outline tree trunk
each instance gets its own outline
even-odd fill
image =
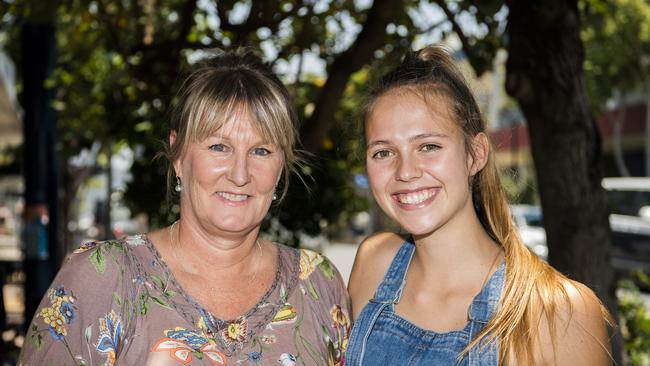
[[[647,76],[643,78],[643,89],[645,96],[645,174],[646,176],[650,175],[650,80]]]
[[[622,93],[618,92],[616,98],[617,100],[618,110],[614,115],[613,123],[612,142],[612,149],[618,171],[621,176],[626,177],[631,176],[625,162],[622,144],[622,132],[626,116],[626,105]]]
[[[577,1],[550,0],[542,2],[509,0],[507,4],[509,9],[507,32],[508,39],[507,90],[519,103],[529,126],[533,159],[538,179],[549,251],[549,262],[562,273],[591,287],[603,301],[616,317],[615,282],[609,261],[610,233],[606,195],[601,186],[602,174],[601,139],[588,103],[584,84],[583,67],[584,52],[579,34],[580,28]],[[620,360],[620,346],[614,342],[615,359]]]

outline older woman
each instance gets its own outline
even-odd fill
[[[350,328],[346,290],[336,269],[323,257],[311,251],[293,249],[259,238],[260,225],[272,202],[285,193],[289,174],[295,164],[296,121],[286,89],[269,68],[250,52],[235,50],[196,63],[181,89],[165,155],[170,161],[170,176],[180,197],[180,219],[169,227],[143,235],[85,245],[74,253],[60,271],[32,324],[22,356],[22,363],[32,365],[47,362],[55,364],[193,365],[262,364],[338,364],[341,360]]]

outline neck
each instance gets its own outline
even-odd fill
[[[241,235],[220,235],[205,232],[201,227],[188,220],[180,219],[170,230],[170,237],[171,247],[175,256],[184,270],[192,273],[197,271],[201,267],[207,267],[212,271],[231,270],[237,273],[241,268],[249,267],[255,261],[259,261],[257,251],[262,256],[262,247],[257,238],[259,228]],[[210,265],[205,266],[206,262]]]
[[[497,254],[501,251],[501,247],[491,239],[482,226],[470,203],[469,209],[463,210],[455,217],[433,232],[423,235],[414,237],[416,248],[413,260],[415,265],[423,272],[425,276],[431,275],[436,277],[460,273],[467,274],[466,268],[480,268],[489,267]]]

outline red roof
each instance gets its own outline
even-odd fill
[[[497,150],[516,150],[522,148],[528,147],[530,143],[527,124],[519,124],[511,127],[497,129],[490,132],[490,136],[494,145]],[[625,117],[622,132],[622,136],[632,136],[643,135],[645,132],[645,120],[646,108],[644,103],[629,105],[625,107]],[[620,110],[616,109],[604,113],[601,117],[597,119],[597,124],[603,139],[607,140],[613,135],[613,125]]]

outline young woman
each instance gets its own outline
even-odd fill
[[[386,75],[370,94],[363,111],[363,122],[368,176],[373,194],[380,207],[410,235],[380,233],[367,238],[359,248],[349,285],[355,322],[346,353],[346,365],[489,365],[506,364],[529,365],[611,365],[606,324],[609,318],[606,311],[590,289],[567,278],[539,259],[524,246],[511,219],[491,153],[483,119],[469,88],[446,52],[439,48],[430,47],[407,55],[403,63]]]

